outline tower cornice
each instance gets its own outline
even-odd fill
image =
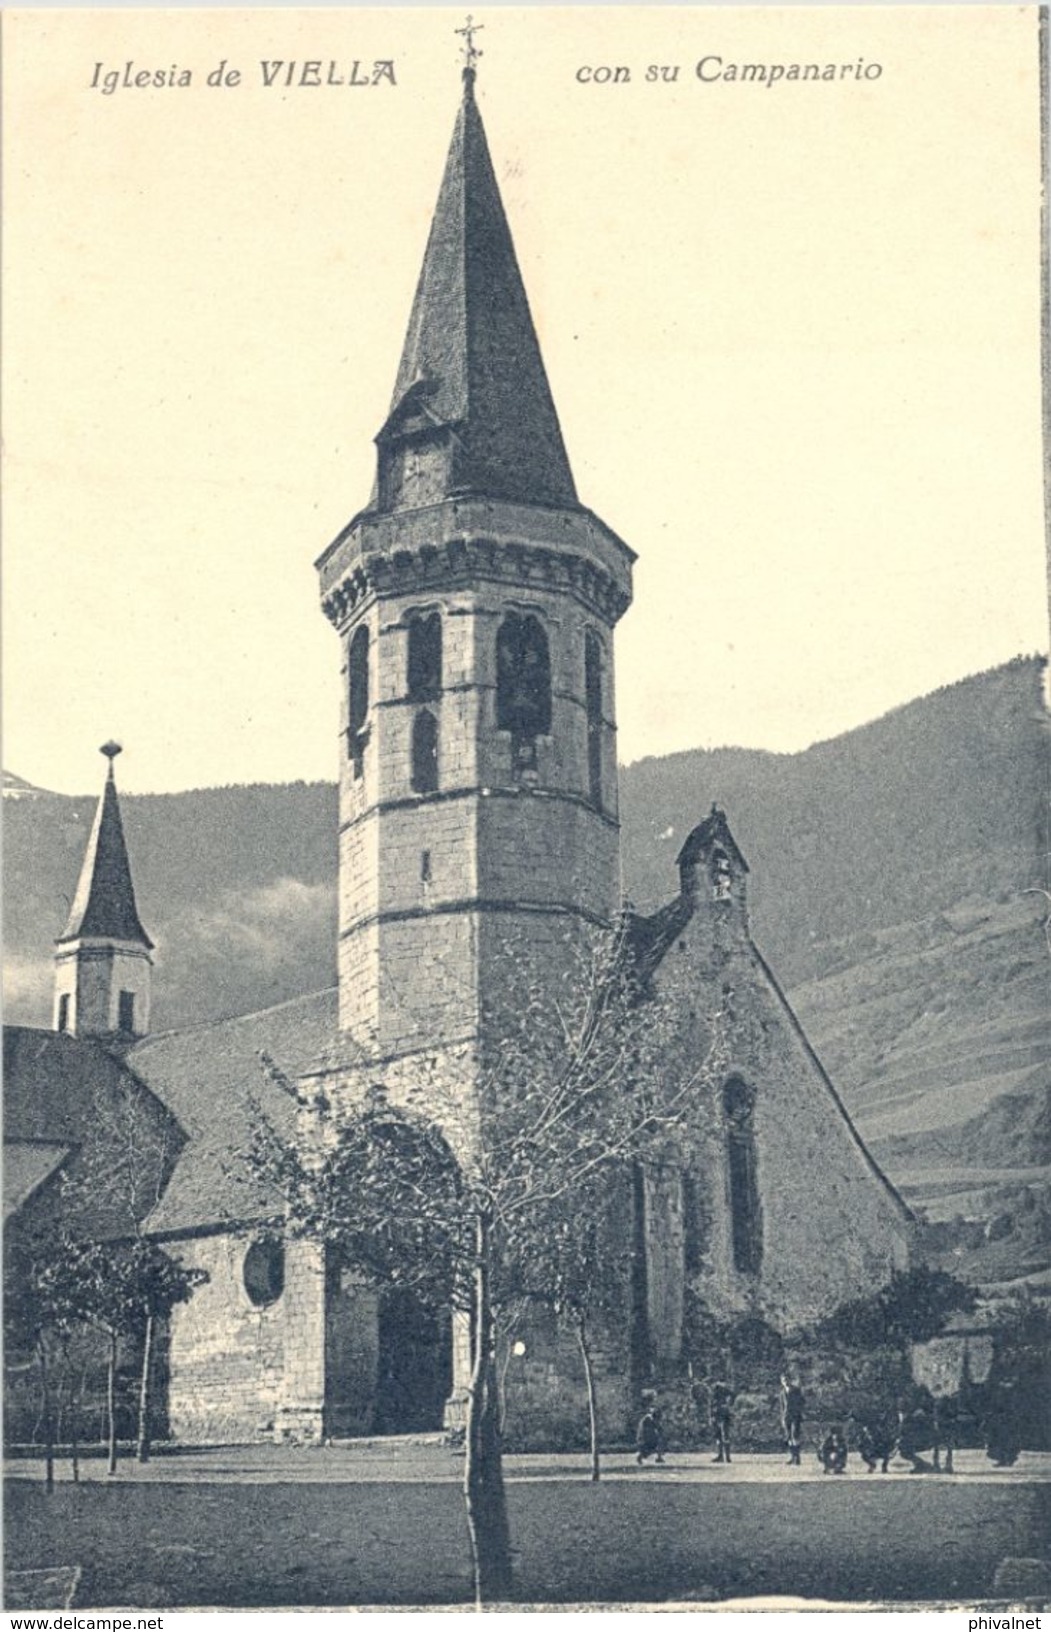
[[[337,629],[343,626],[373,598],[426,591],[456,590],[482,581],[520,589],[541,588],[567,594],[608,624],[615,624],[630,604],[633,552],[589,510],[568,510],[464,499],[389,516],[363,512],[333,542],[318,561],[323,611]]]

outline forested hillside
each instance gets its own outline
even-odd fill
[[[1003,1198],[1034,1184],[1051,1162],[1051,968],[1043,926],[1049,877],[1047,729],[1038,661],[1022,659],[903,707],[873,723],[792,756],[727,748],[645,760],[621,771],[625,890],[636,905],[647,909],[671,897],[677,886],[675,857],[688,831],[718,800],[749,862],[753,930],[878,1158],[914,1200],[943,1217],[961,1211],[995,1216]],[[331,785],[231,787],[122,800],[141,913],[158,946],[154,1017],[158,1029],[254,1010],[335,981],[336,795]],[[64,926],[95,803],[43,793],[13,778],[5,805],[7,1018],[48,1025],[51,943]]]

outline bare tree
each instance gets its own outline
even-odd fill
[[[439,1055],[419,1059],[412,1084],[388,1091],[371,1084],[366,1066],[359,1071],[357,1091],[302,1099],[307,1116],[292,1136],[260,1116],[252,1169],[277,1187],[285,1199],[288,1229],[327,1244],[375,1284],[411,1287],[430,1302],[470,1310],[473,1346],[466,1416],[464,1490],[478,1604],[508,1599],[512,1589],[510,1538],[501,1454],[501,1393],[496,1354],[499,1303],[522,1289],[514,1274],[544,1230],[585,1214],[610,1178],[665,1153],[681,1132],[702,1087],[716,1071],[721,1029],[717,1014],[709,1018],[704,1047],[684,1046],[678,1016],[642,983],[623,934],[597,934],[569,946],[557,964],[513,946],[506,960],[508,975],[485,1014],[478,1051],[463,1072],[450,1071]],[[574,1312],[593,1399],[586,1325],[595,1287],[573,1270],[573,1258],[587,1247],[571,1229],[564,1236],[556,1302]]]

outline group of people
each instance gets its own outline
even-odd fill
[[[732,1460],[732,1436],[735,1393],[731,1386],[722,1380],[705,1385],[694,1384],[694,1402],[700,1412],[706,1408],[708,1425],[713,1433],[716,1450],[714,1463],[729,1464]],[[798,1380],[782,1375],[781,1380],[781,1422],[791,1465],[800,1465],[804,1396]],[[636,1461],[640,1466],[652,1456],[657,1464],[664,1461],[664,1439],[662,1411],[652,1393],[644,1395],[644,1410],[639,1422],[636,1441]]]
[[[887,1472],[891,1458],[897,1455],[910,1463],[914,1472],[941,1471],[940,1452],[945,1451],[945,1471],[953,1472],[953,1451],[957,1440],[954,1402],[934,1401],[929,1409],[924,1403],[911,1408],[902,1400],[893,1420],[876,1417],[856,1423],[855,1448],[868,1472]],[[694,1384],[693,1397],[697,1411],[705,1416],[715,1444],[714,1463],[727,1464],[732,1460],[734,1389],[724,1381]],[[779,1404],[782,1435],[790,1466],[801,1466],[805,1397],[798,1377],[787,1373],[780,1376]],[[637,1429],[636,1460],[640,1466],[651,1458],[663,1464],[665,1443],[662,1412],[654,1393],[644,1395],[644,1410]],[[816,1453],[825,1473],[836,1475],[846,1472],[849,1450],[846,1426],[832,1425],[821,1440]],[[925,1449],[933,1450],[933,1463],[925,1463],[919,1452]]]

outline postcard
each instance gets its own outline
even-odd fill
[[[1045,505],[1042,390],[1041,93],[1048,16],[1035,7],[542,7],[9,10],[4,17],[6,1605],[10,1608],[176,1610],[535,1606],[1046,1606],[1050,1219]]]

